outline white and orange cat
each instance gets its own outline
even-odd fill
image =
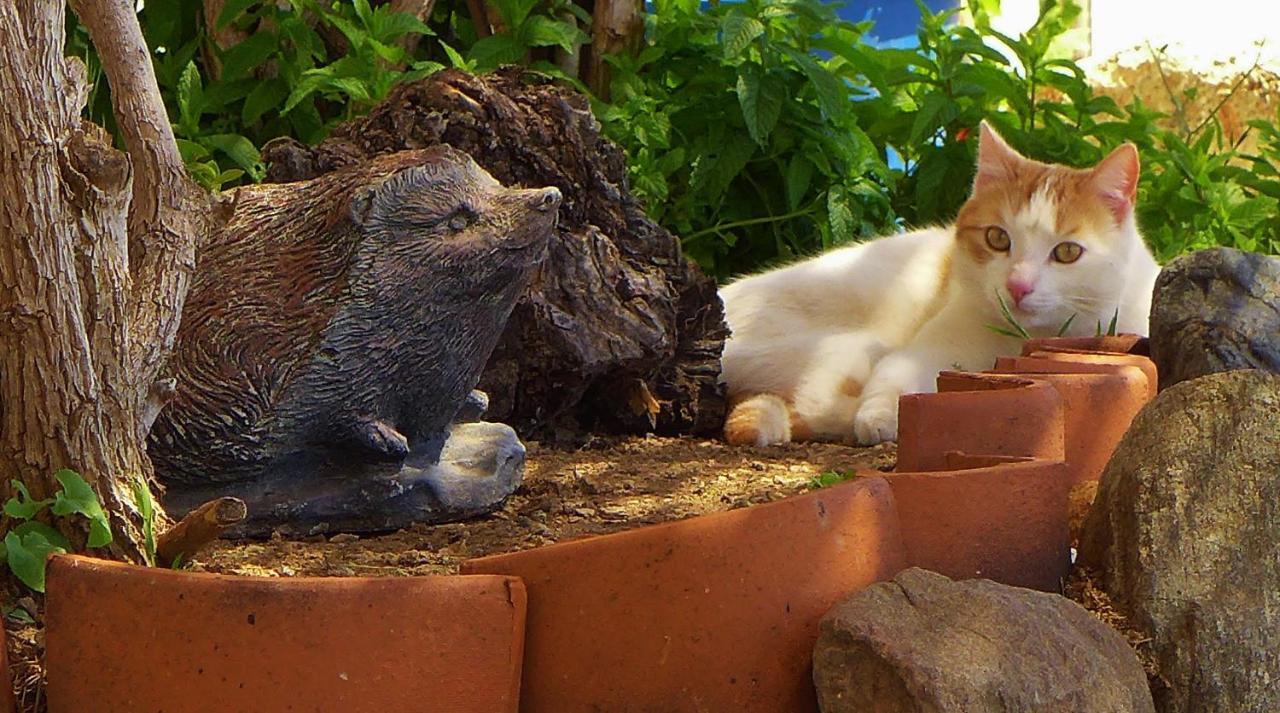
[[[1068,336],[1090,336],[1118,312],[1118,331],[1147,334],[1151,294],[1159,268],[1136,228],[1133,211],[1140,163],[1134,146],[1123,145],[1090,170],[1044,164],[1019,155],[984,122],[981,126],[978,165],[973,188],[954,225],[895,235],[826,253],[808,260],[730,283],[720,291],[731,333],[723,354],[723,375],[733,405],[724,430],[730,443],[768,445],[797,440],[855,441],[865,445],[896,439],[898,398],[904,393],[933,391],[940,369],[991,369],[996,356],[1019,353],[1019,340],[992,332],[986,325],[1007,326],[998,301],[1003,298],[1018,323],[1037,336],[1053,336],[1073,314]]]

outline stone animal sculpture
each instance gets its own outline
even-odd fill
[[[470,395],[529,276],[544,257],[561,198],[557,188],[505,189],[461,151],[439,147],[384,156],[307,182],[262,187],[241,193],[232,220],[202,251],[185,308],[172,363],[177,395],[157,418],[148,448],[167,493],[165,506],[180,513],[212,497],[231,495],[247,500],[249,517],[239,534],[263,534],[275,528],[295,532],[385,530],[413,522],[454,520],[494,508],[520,483],[524,450],[511,428],[495,424],[452,425],[462,409],[473,419],[483,411],[483,395]]]

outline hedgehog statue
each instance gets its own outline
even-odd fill
[[[255,187],[239,192],[231,221],[201,249],[171,363],[177,393],[155,421],[147,447],[166,492],[164,505],[177,515],[215,497],[230,495],[246,500],[250,516],[234,535],[393,530],[413,522],[445,522],[495,509],[521,481],[525,449],[509,426],[474,421],[483,413],[484,395],[472,392],[516,302],[547,250],[561,199],[558,189],[505,189],[464,154],[444,146],[389,155],[306,182]]]

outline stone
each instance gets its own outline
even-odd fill
[[[1236,370],[1181,382],[1165,390],[1138,415],[1103,474],[1095,503],[1085,523],[1080,555],[1082,563],[1098,572],[1101,584],[1115,605],[1149,637],[1162,682],[1154,691],[1159,711],[1280,711],[1280,593],[1280,437],[1280,376],[1257,370]]]
[[[822,713],[1049,712],[1105,711],[1112,713],[1154,710],[1145,675],[1135,655],[1121,635],[1066,598],[981,580],[954,581],[924,569],[912,568],[899,573],[893,580],[872,585],[838,603],[823,619],[814,653],[814,678]]]
[[[1150,322],[1150,352],[1158,368],[1161,389],[1198,376],[1230,370],[1255,368],[1280,373],[1280,258],[1228,248],[1213,248],[1182,256],[1165,266],[1156,283]]]
[[[521,292],[546,253],[562,197],[557,189],[505,189],[465,154],[445,146],[382,157],[307,182],[261,187],[238,196],[235,217],[202,249],[170,364],[176,383],[176,398],[162,410],[150,434],[148,451],[166,488],[164,505],[177,515],[215,497],[230,495],[245,499],[250,515],[232,534],[263,535],[274,529],[296,534],[395,529],[414,522],[443,522],[476,515],[497,507],[520,483],[525,451],[510,426],[477,422],[488,403],[483,394],[473,391]]]

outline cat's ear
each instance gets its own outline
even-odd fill
[[[991,183],[1006,181],[1012,178],[1018,165],[1026,160],[1004,141],[985,119],[980,125],[980,130],[977,171],[974,182],[974,190]]]
[[[1126,143],[1117,148],[1091,171],[1090,184],[1112,213],[1118,223],[1123,223],[1132,211],[1135,203],[1140,170],[1140,163],[1137,149],[1132,143]]]

